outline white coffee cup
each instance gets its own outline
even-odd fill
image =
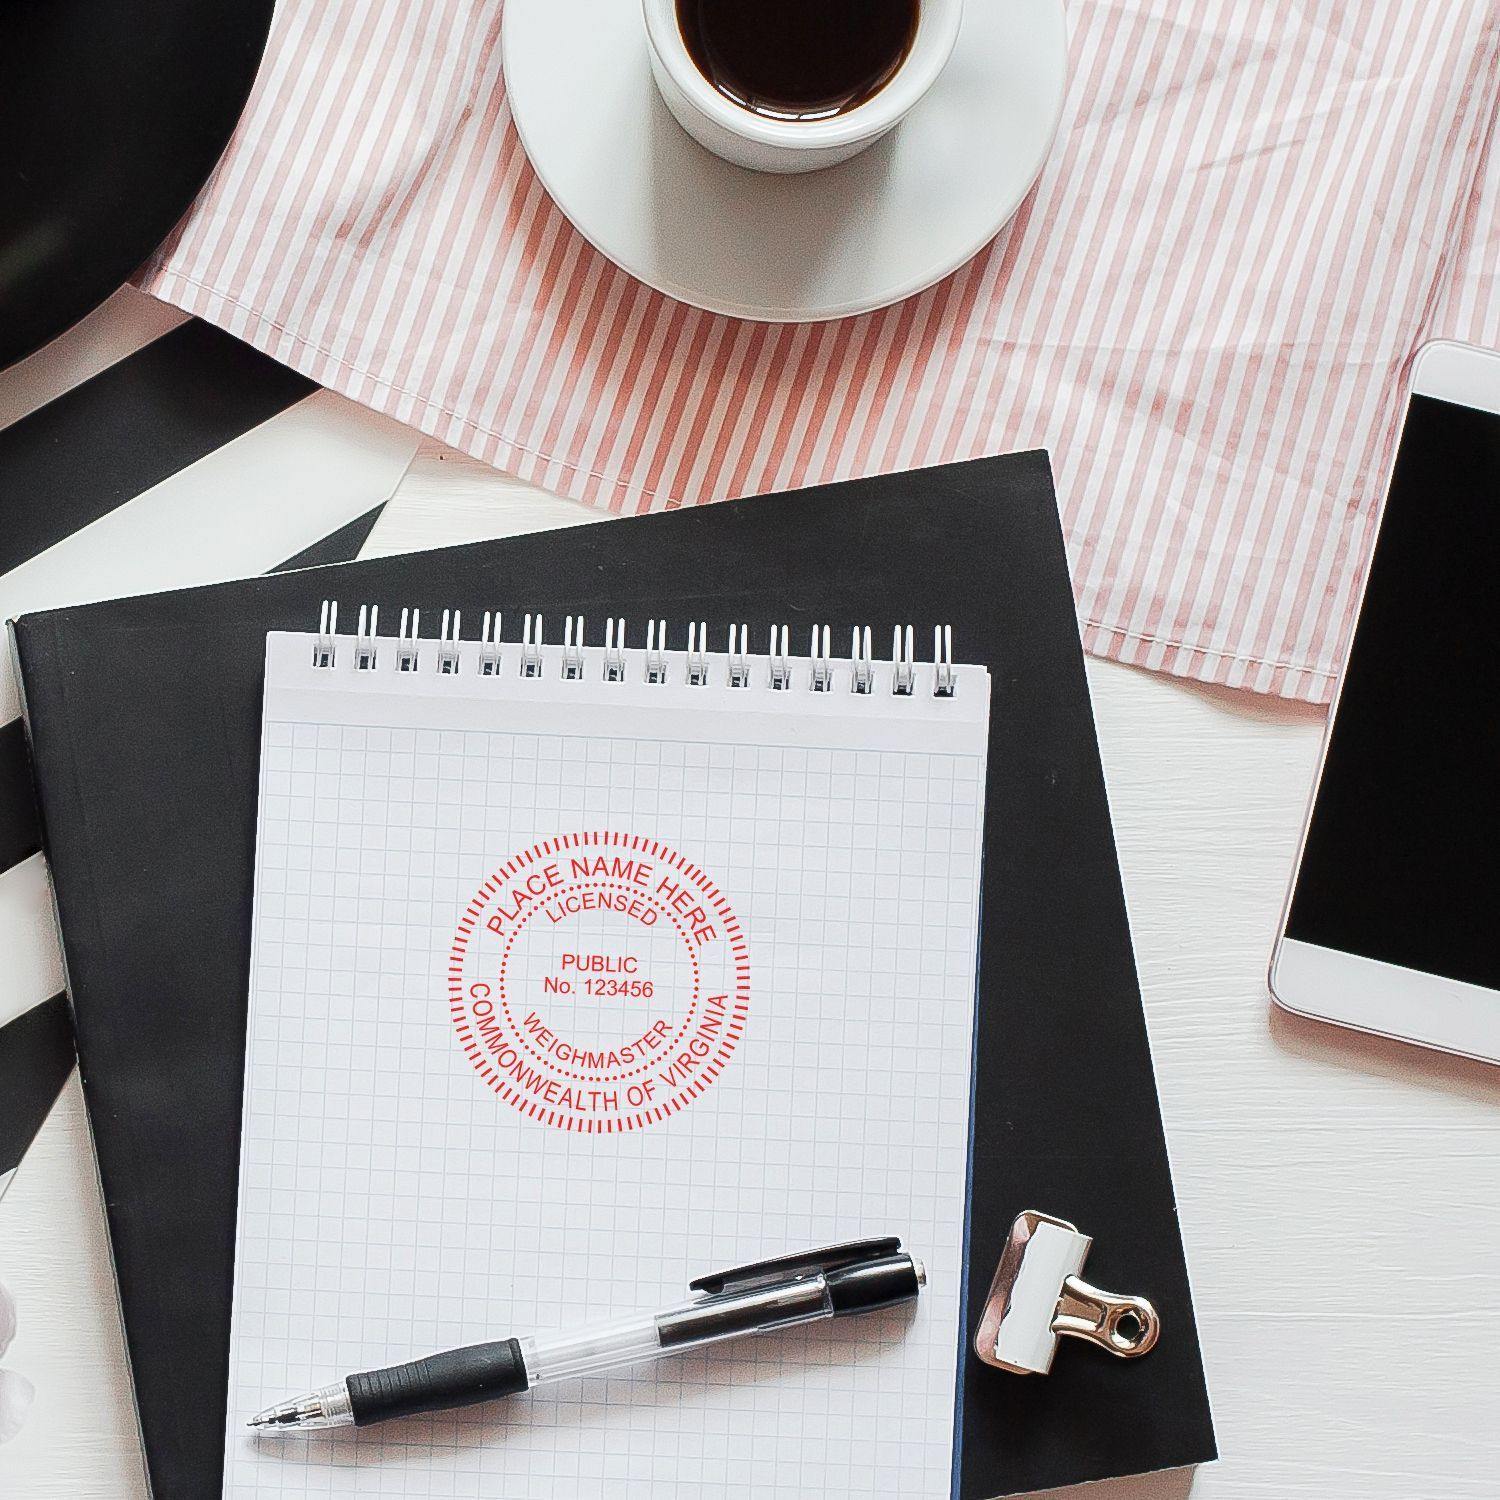
[[[703,76],[688,50],[677,20],[676,0],[642,0],[652,73],[665,103],[682,128],[708,150],[739,166],[767,172],[798,173],[833,165],[857,154],[893,129],[927,92],[947,64],[959,34],[963,0],[921,0],[917,29],[909,51],[895,74],[869,99],[846,112],[826,119],[778,120],[760,115],[728,99]]]

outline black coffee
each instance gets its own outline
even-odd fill
[[[900,68],[914,40],[921,0],[676,0],[677,19],[688,51],[704,77],[723,95],[745,108],[770,118],[806,120],[833,117],[855,108],[876,94]]]

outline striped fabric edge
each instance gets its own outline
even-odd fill
[[[679,503],[655,494],[640,483],[584,468],[556,455],[539,452],[388,383],[297,336],[268,317],[167,267],[152,274],[153,292],[261,348],[320,383],[382,396],[381,409],[436,439],[538,487],[622,515],[676,508]],[[1081,644],[1093,655],[1214,685],[1237,688],[1323,706],[1329,701],[1336,675],[1309,664],[1265,660],[1132,634],[1104,622],[1080,619]],[[840,473],[839,478],[858,478],[877,469]]]
[[[1138,636],[1101,622],[1085,619],[1080,621],[1080,636],[1086,652],[1127,665],[1193,680],[1203,684],[1273,696],[1326,709],[1338,674],[1309,665],[1264,661],[1246,655],[1212,651],[1184,642],[1170,642],[1144,635]]]
[[[380,398],[380,409],[434,438],[525,481],[618,514],[638,514],[677,507],[677,502],[660,496],[640,482],[615,477],[575,464],[564,458],[534,449],[380,378],[293,333],[274,320],[174,269],[159,269],[151,274],[153,293],[236,335],[321,384],[357,392],[353,399],[365,401]]]

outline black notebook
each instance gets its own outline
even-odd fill
[[[508,602],[543,613],[744,623],[761,640],[774,622],[826,622],[842,640],[857,623],[952,622],[957,656],[987,666],[995,685],[987,770],[967,1332],[970,1336],[1012,1217],[1030,1207],[1073,1220],[1097,1239],[1089,1277],[1153,1297],[1166,1331],[1147,1360],[1118,1363],[1083,1347],[1065,1350],[1047,1378],[1012,1378],[968,1358],[962,1378],[957,1492],[966,1500],[1208,1460],[1215,1451],[1185,1267],[1047,457],[1030,453],[521,538],[27,616],[13,628],[146,1453],[156,1500],[194,1500],[220,1492],[265,634],[311,628],[323,598],[408,604],[432,618],[450,606],[472,621]]]

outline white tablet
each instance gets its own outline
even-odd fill
[[[1270,977],[1273,997],[1288,1010],[1424,1045],[1500,1062],[1500,527],[1500,354],[1440,341],[1420,351],[1359,614],[1338,692]]]

